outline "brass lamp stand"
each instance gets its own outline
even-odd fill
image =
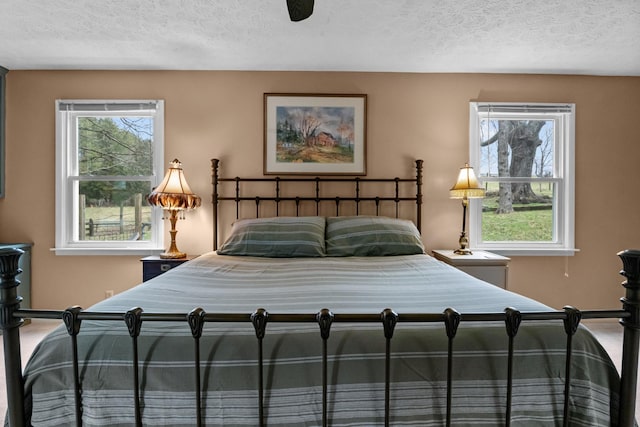
[[[169,218],[171,227],[170,231],[171,241],[169,249],[164,253],[159,255],[161,258],[168,259],[177,259],[186,258],[186,254],[179,251],[176,244],[176,236],[177,232],[176,225],[178,217],[178,211],[173,208],[170,212],[170,216]]]
[[[485,195],[485,191],[480,185],[472,168],[467,163],[462,169],[461,167],[456,183],[450,190],[450,198],[462,199],[463,212],[462,225],[462,229],[459,240],[460,247],[453,252],[460,255],[471,255],[472,251],[468,248],[469,244],[466,232],[466,220],[468,203],[470,198],[483,198]]]
[[[468,255],[472,254],[472,251],[468,247],[468,239],[466,233],[466,215],[468,203],[468,198],[463,196],[462,203],[463,209],[462,230],[460,235],[459,242],[460,247],[454,251],[455,254]]]

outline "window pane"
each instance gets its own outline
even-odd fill
[[[539,197],[539,202],[523,203],[511,203],[509,207],[500,202],[500,194],[505,192],[505,188],[523,184],[521,183],[505,183],[489,182],[484,184],[487,189],[486,197],[482,200],[482,241],[487,242],[501,242],[510,241],[533,242],[554,242],[554,217],[553,200],[555,200],[556,184],[549,182],[540,182],[526,183]]]
[[[153,150],[153,117],[136,117],[130,116],[112,117],[86,116],[78,118],[78,151],[79,175],[85,175],[102,176],[107,175],[148,176],[152,175]]]
[[[549,177],[553,176],[555,121],[551,120],[525,120],[483,119],[480,123],[480,136],[481,142],[479,176],[484,177]]]
[[[151,182],[147,181],[81,181],[79,185],[79,232],[78,241],[87,240],[117,241],[128,240],[151,240],[151,219],[152,207],[147,203],[146,196],[151,192]]]

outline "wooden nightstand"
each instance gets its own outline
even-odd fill
[[[187,256],[186,258],[178,259],[162,259],[157,255],[149,256],[141,259],[143,266],[143,282],[162,274],[169,270],[195,258],[195,256]]]
[[[510,259],[490,252],[478,250],[473,250],[473,254],[469,255],[461,255],[455,254],[453,250],[433,250],[433,256],[437,259],[455,267],[473,276],[502,288],[506,289],[508,284],[508,266]]]

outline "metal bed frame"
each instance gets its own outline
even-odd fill
[[[219,159],[212,159],[211,163],[213,192],[212,196],[213,212],[213,246],[216,251],[219,243],[219,203],[225,201],[233,201],[235,205],[235,219],[240,218],[240,207],[243,202],[255,202],[255,218],[260,217],[260,209],[261,203],[271,201],[275,203],[275,216],[280,216],[281,205],[287,202],[293,202],[295,206],[295,215],[299,216],[301,204],[309,203],[315,206],[315,215],[320,215],[321,204],[330,202],[335,204],[335,215],[339,217],[341,203],[350,202],[355,202],[355,214],[359,215],[361,211],[361,204],[365,202],[375,202],[375,215],[379,215],[381,203],[390,202],[395,205],[395,218],[399,217],[400,204],[404,202],[415,202],[415,221],[417,228],[421,231],[422,201],[422,178],[423,160],[415,160],[415,178],[383,178],[379,179],[371,178],[304,177],[284,178],[279,177],[261,178],[219,178]],[[394,195],[385,197],[377,196],[361,196],[364,187],[370,184],[377,184],[385,183],[394,184]],[[323,186],[332,183],[353,183],[353,196],[323,196]],[[315,184],[312,191],[313,195],[301,196],[281,196],[286,185],[299,183]],[[249,187],[250,196],[243,193],[245,182],[250,187],[250,183],[273,183],[272,195],[264,196],[255,195]],[[225,182],[235,182],[235,196],[223,196],[220,191],[220,185]],[[415,195],[409,196],[402,196],[401,185],[410,183],[415,191]]]
[[[499,313],[462,314],[449,307],[441,313],[395,313],[390,307],[379,313],[364,314],[332,313],[327,307],[316,313],[286,314],[270,313],[260,307],[254,313],[208,313],[198,307],[187,313],[148,313],[137,307],[122,313],[110,313],[86,311],[74,306],[62,311],[20,309],[19,282],[16,277],[20,272],[18,261],[23,252],[19,249],[0,249],[0,324],[3,334],[9,426],[14,427],[25,427],[24,389],[20,351],[20,327],[26,319],[61,319],[66,326],[74,356],[72,371],[75,387],[76,426],[82,426],[82,387],[79,372],[82,362],[78,359],[77,338],[83,320],[125,321],[131,339],[133,375],[131,386],[134,392],[136,426],[142,426],[138,350],[138,338],[142,331],[142,323],[156,321],[187,322],[193,338],[195,403],[194,408],[198,426],[202,426],[200,341],[206,324],[214,325],[223,322],[251,322],[255,330],[257,345],[256,387],[258,391],[258,416],[257,425],[264,426],[264,368],[262,345],[268,323],[317,323],[322,344],[322,426],[329,425],[328,410],[327,343],[333,323],[379,323],[386,341],[385,392],[385,426],[390,426],[390,372],[391,348],[395,325],[399,322],[441,323],[448,338],[447,371],[446,425],[451,426],[451,411],[453,379],[452,361],[455,356],[452,345],[460,322],[504,322],[508,341],[506,409],[504,415],[504,426],[510,426],[511,422],[513,366],[516,362],[513,345],[521,322],[546,320],[563,322],[566,335],[566,354],[563,426],[570,426],[569,398],[571,393],[571,369],[572,339],[582,319],[619,318],[624,331],[618,426],[634,427],[640,333],[640,250],[627,250],[619,253],[623,266],[621,274],[627,278],[623,283],[627,293],[621,300],[623,309],[581,311],[569,306],[560,311],[523,313],[514,308],[508,308]],[[273,201],[278,205],[284,201],[293,201],[298,209],[299,203],[304,201],[315,203],[317,211],[321,202],[335,202],[337,214],[341,200],[355,201],[359,214],[359,203],[366,200],[373,200],[377,210],[382,201],[396,203],[409,201],[417,204],[417,223],[420,227],[422,195],[422,160],[416,161],[416,177],[411,179],[398,179],[382,180],[354,178],[218,178],[218,160],[214,159],[212,165],[214,232],[214,247],[217,247],[218,227],[218,203],[226,200],[236,202],[236,217],[241,202],[255,202],[257,215],[261,201]],[[320,188],[322,182],[348,181],[355,184],[355,197],[342,198],[321,196]],[[313,197],[279,197],[280,187],[285,182],[305,182],[316,181],[316,191]],[[396,182],[395,196],[367,198],[359,196],[360,186],[365,182]],[[242,195],[241,182],[270,181],[276,185],[275,197],[251,197]],[[236,181],[236,192],[234,197],[223,197],[218,191],[219,182]],[[400,197],[397,186],[402,182],[416,183],[416,197]]]

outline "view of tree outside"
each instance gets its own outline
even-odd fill
[[[79,182],[77,187],[79,196],[79,219],[80,223],[78,240],[150,240],[151,207],[146,201],[146,197],[151,191],[151,177],[153,173],[153,117],[143,117],[121,116],[116,117],[84,116],[77,119],[78,151],[78,166]]]
[[[551,241],[554,236],[553,202],[556,194],[556,186],[554,179],[555,125],[554,120],[518,120],[492,118],[480,120],[480,161],[478,174],[486,190],[486,196],[482,202],[482,240],[486,242],[495,241]]]

